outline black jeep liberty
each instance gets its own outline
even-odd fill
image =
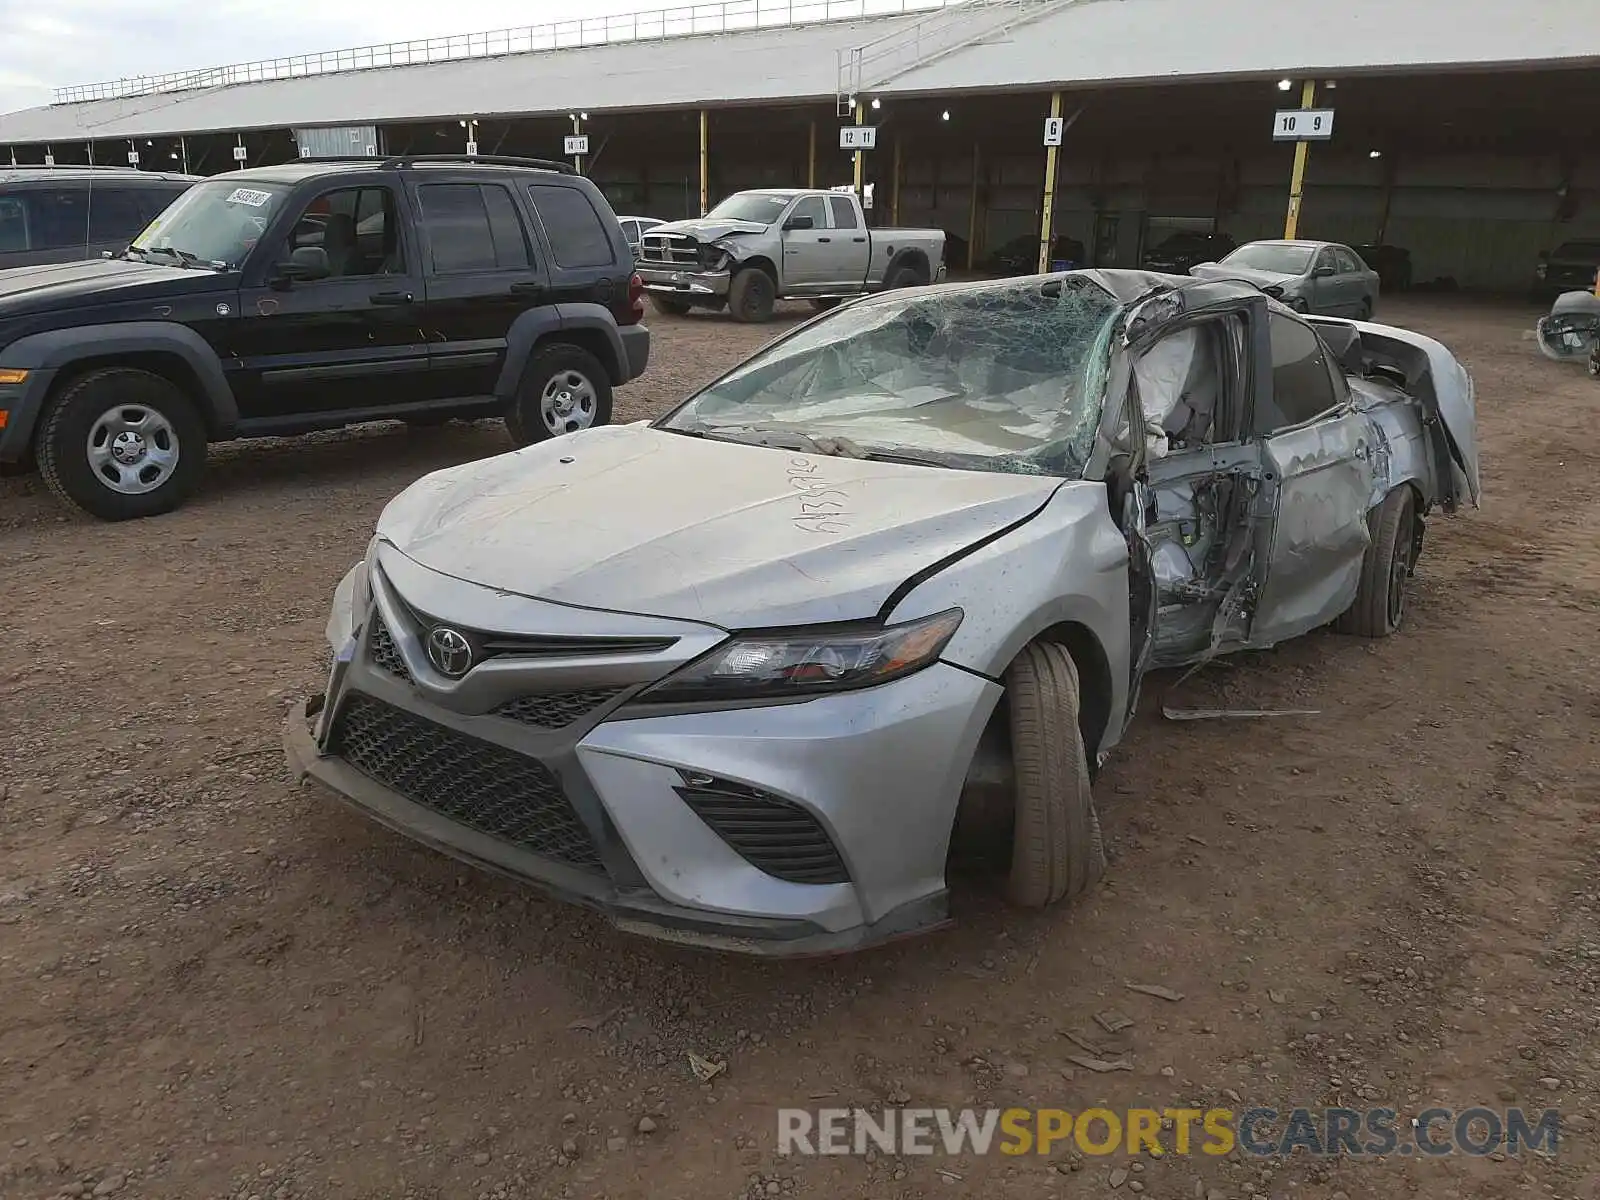
[[[288,435],[391,417],[422,424],[501,415],[519,445],[610,421],[612,389],[640,376],[648,362],[649,340],[633,258],[615,215],[595,185],[560,163],[537,160],[430,156],[363,160],[310,160],[216,176],[185,192],[117,257],[0,272],[0,465],[36,462],[55,494],[106,520],[170,512],[197,488],[210,441]]]

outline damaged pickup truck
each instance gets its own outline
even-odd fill
[[[387,505],[365,558],[339,583],[327,632],[334,658],[325,691],[291,714],[284,736],[292,767],[383,823],[463,860],[522,878],[649,936],[768,955],[838,952],[935,927],[948,920],[946,868],[953,851],[997,847],[1011,900],[1039,907],[1083,894],[1104,867],[1092,775],[1124,732],[1148,670],[1275,644],[1330,623],[1352,635],[1381,638],[1398,629],[1428,515],[1479,502],[1473,382],[1442,344],[1396,327],[1298,316],[1247,284],[1103,270],[896,292],[857,301],[790,331],[653,423],[597,428],[426,476]]]
[[[773,189],[735,193],[703,218],[659,225],[643,236],[637,270],[654,306],[664,314],[683,315],[693,307],[726,308],[737,321],[756,323],[769,320],[778,299],[810,299],[819,310],[863,294],[943,281],[944,232],[934,229],[869,228],[856,194],[813,190]]]

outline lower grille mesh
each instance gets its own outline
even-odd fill
[[[530,851],[587,869],[604,870],[596,847],[565,795],[555,774],[533,759],[427,721],[377,699],[352,692],[338,715],[330,749],[357,769],[411,801],[476,830]]]
[[[382,618],[374,610],[368,646],[368,654],[373,663],[381,669],[402,679],[409,680],[411,676],[392,636]]]
[[[810,812],[798,804],[737,783],[715,779],[687,784],[676,789],[687,805],[749,863],[777,878],[794,883],[829,884],[849,882],[849,875],[841,856],[822,826]]]

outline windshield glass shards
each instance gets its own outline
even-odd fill
[[[1063,279],[911,291],[849,306],[759,353],[659,424],[675,431],[747,440],[757,432],[818,442],[839,440],[869,456],[976,469],[1076,477],[1082,471],[1100,416],[1113,328],[1121,307],[1115,298],[1087,277],[1071,276]]]

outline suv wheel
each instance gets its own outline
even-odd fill
[[[729,293],[729,310],[736,320],[743,323],[764,323],[772,318],[776,296],[776,289],[772,277],[758,267],[745,267],[733,277]]]
[[[527,445],[559,435],[609,423],[612,409],[612,386],[605,368],[590,352],[574,345],[556,345],[537,351],[526,368],[519,393],[506,417],[507,428],[518,445]]]
[[[114,521],[152,516],[178,508],[197,487],[203,471],[207,448],[206,428],[195,406],[177,386],[159,375],[133,368],[112,368],[90,372],[69,385],[48,409],[36,444],[40,471],[48,487],[60,498],[100,518]]]

